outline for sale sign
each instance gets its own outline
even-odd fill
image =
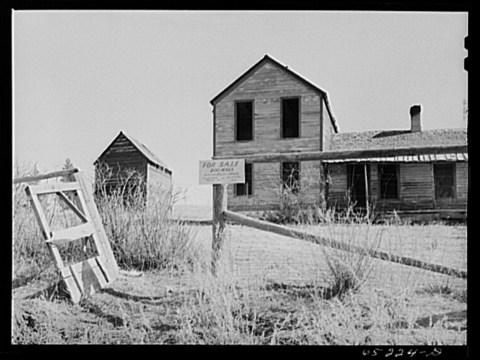
[[[230,160],[226,159],[224,160],[204,160],[199,162],[199,184],[220,184],[241,183],[245,182],[245,159],[232,159]]]

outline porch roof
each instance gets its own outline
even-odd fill
[[[337,159],[323,160],[324,163],[348,163],[352,162],[371,163],[397,162],[400,163],[423,162],[437,162],[441,161],[450,162],[457,162],[468,161],[468,153],[464,152],[465,153],[457,153],[435,154],[423,154],[407,156],[374,157],[364,158],[351,158]]]

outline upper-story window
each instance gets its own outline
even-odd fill
[[[282,127],[282,138],[298,138],[300,131],[300,105],[299,100],[298,96],[297,98],[283,98],[282,101],[281,117]]]
[[[237,101],[235,107],[235,137],[236,141],[247,141],[253,139],[253,101]]]

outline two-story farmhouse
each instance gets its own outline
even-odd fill
[[[250,156],[265,153],[284,153],[314,151],[321,151],[328,149],[332,136],[338,129],[330,107],[326,92],[292,71],[269,56],[265,56],[212,100],[214,123],[214,158],[229,157],[242,157],[246,159],[246,183],[228,187],[228,208],[236,210],[260,210],[278,208],[283,184],[301,185],[295,189],[306,203],[315,204],[322,198],[324,190],[320,161],[284,162],[255,162],[248,160]],[[311,182],[308,187],[301,184],[302,180]]]
[[[285,193],[296,196],[301,203],[307,205],[326,205],[343,208],[353,204],[358,208],[372,206],[379,210],[431,210],[450,209],[465,212],[467,200],[468,159],[466,129],[448,129],[421,131],[420,105],[412,106],[410,110],[411,120],[410,128],[405,130],[369,131],[353,133],[340,133],[330,105],[327,92],[266,54],[262,59],[211,100],[213,107],[213,159],[246,158],[246,183],[228,186],[228,208],[237,211],[258,211],[278,208]]]

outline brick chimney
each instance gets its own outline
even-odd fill
[[[414,105],[410,108],[411,124],[411,132],[421,132],[421,106],[419,105]]]

